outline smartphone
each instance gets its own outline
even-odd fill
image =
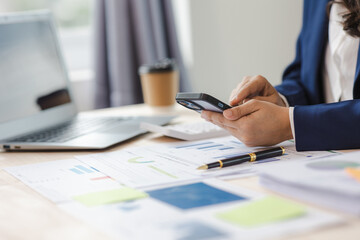
[[[225,110],[230,108],[232,107],[223,102],[210,95],[203,93],[178,92],[176,96],[176,101],[181,105],[187,108],[200,112],[204,110],[212,111],[221,113]]]

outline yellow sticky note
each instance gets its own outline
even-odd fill
[[[345,169],[348,174],[355,179],[359,181],[360,181],[360,169],[352,168],[347,168]]]
[[[119,202],[132,200],[142,198],[144,198],[148,196],[147,194],[141,191],[134,189],[126,187],[123,188],[110,190],[98,192],[91,193],[80,195],[73,197],[73,199],[87,206],[95,206],[99,205],[115,203]]]
[[[292,202],[285,199],[280,198],[271,196],[249,203],[226,212],[221,213],[217,214],[217,217],[228,222],[245,227],[250,227],[258,225],[266,224],[288,219],[300,216],[306,213],[305,208],[298,204]]]

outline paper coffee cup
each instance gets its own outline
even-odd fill
[[[147,104],[151,106],[169,106],[175,104],[175,96],[178,91],[179,87],[179,73],[176,65],[174,60],[169,59],[165,59],[154,64],[148,65],[143,65],[139,68],[139,72],[141,80],[142,90],[144,101]]]

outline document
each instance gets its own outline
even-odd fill
[[[246,163],[235,166],[219,169],[215,169],[203,171],[195,170],[199,166],[222,159],[245,154],[256,151],[262,150],[264,148],[251,148],[247,147],[233,136],[211,139],[210,140],[163,144],[158,144],[141,147],[129,148],[119,151],[81,156],[77,157],[81,161],[99,170],[107,175],[128,186],[144,188],[159,185],[172,183],[227,175],[232,174],[253,174],[259,169],[266,166],[268,168],[273,164],[301,159],[313,159],[338,154],[335,152],[328,151],[310,152],[296,152],[293,142],[288,141],[280,144],[286,148],[286,153],[282,156],[252,163]]]
[[[127,194],[127,200],[134,199],[143,196],[137,192],[131,192],[112,178],[85,164],[76,159],[67,159],[65,160],[61,160],[15,167],[6,168],[5,170],[47,198],[56,203],[61,203],[75,200],[76,201],[81,202],[87,205],[91,202],[94,202],[97,195],[98,201],[110,201],[110,199],[116,197],[116,191],[120,191],[122,195]],[[108,191],[113,191],[111,196]]]
[[[303,206],[284,199],[276,199],[241,188],[229,184],[215,179],[209,179],[204,181],[170,186],[147,191],[149,198],[143,198],[133,201],[94,207],[90,208],[74,203],[62,204],[60,208],[102,229],[114,238],[135,239],[206,239],[265,239],[286,236],[327,226],[342,223],[341,219],[334,215]],[[253,219],[248,221],[239,220],[234,216],[240,211],[245,214],[258,216],[260,220],[256,221]],[[257,207],[267,210],[267,216],[258,212]],[[286,205],[286,209],[276,212],[281,204]],[[210,196],[216,200],[210,202]],[[275,209],[269,203],[276,204]],[[250,221],[251,226],[247,225]]]
[[[356,173],[360,172],[360,151],[330,157],[313,160],[287,162],[271,170],[266,169],[262,169],[259,174],[261,184],[266,187],[274,191],[323,206],[332,208],[352,214],[360,216],[360,180],[358,182]]]
[[[121,185],[106,175],[76,159],[70,159],[8,168],[4,169],[50,200],[56,203],[59,208],[101,230],[114,239],[238,239],[240,235],[243,239],[257,239],[279,237],[323,227],[327,225],[340,223],[341,219],[333,215],[297,204],[285,199],[274,199],[266,195],[258,193],[215,179],[210,179],[179,184],[177,183],[162,187],[153,187],[144,191]],[[236,216],[239,211],[244,214],[258,217],[254,219],[237,219]],[[275,211],[278,206],[286,206],[285,210]],[[266,212],[266,216],[258,211],[259,208]],[[250,222],[252,226],[247,226]]]

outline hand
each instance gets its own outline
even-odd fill
[[[233,90],[230,96],[230,105],[235,106],[247,101],[250,99],[255,99],[265,101],[281,106],[285,107],[286,106],[279,94],[273,86],[269,83],[267,79],[262,76],[259,75],[255,76],[248,76],[243,78],[242,82],[238,85],[236,89]]]
[[[225,110],[223,114],[209,111],[202,111],[201,117],[227,130],[246,145],[251,147],[258,146],[265,146],[274,145],[283,141],[288,140],[293,138],[289,118],[289,110],[287,107],[283,107],[267,102],[252,99],[241,105]]]

